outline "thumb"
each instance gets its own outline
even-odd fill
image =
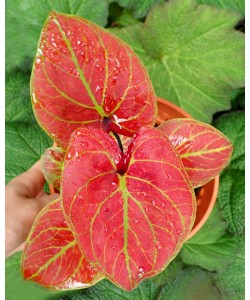
[[[23,243],[17,247],[13,250],[6,253],[6,257],[8,257],[17,252],[22,251],[24,250],[25,242]]]
[[[18,194],[18,195],[30,198],[36,197],[37,195],[43,188],[45,181],[41,168],[41,161],[39,160],[28,170],[15,178],[9,182],[8,186],[13,188]]]
[[[39,198],[41,204],[41,208],[42,208],[46,205],[54,200],[58,199],[60,198],[60,194],[56,193],[48,195],[49,194],[43,193]]]

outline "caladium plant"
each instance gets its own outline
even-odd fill
[[[46,287],[57,289],[68,289],[89,287],[103,278],[107,278],[116,285],[128,291],[133,289],[145,278],[154,276],[164,270],[175,257],[191,231],[195,219],[196,209],[196,201],[194,189],[204,184],[216,176],[228,163],[232,150],[232,145],[226,137],[212,126],[190,119],[176,119],[167,121],[155,128],[156,113],[156,98],[147,72],[134,52],[123,42],[98,26],[82,18],[51,12],[43,28],[33,68],[31,80],[31,95],[34,113],[40,125],[53,139],[57,146],[47,150],[42,159],[43,170],[47,181],[60,191],[60,198],[45,207],[34,222],[23,253],[22,264],[23,275],[28,280],[32,280]]]
[[[42,128],[62,147],[66,148],[71,134],[75,129],[83,125],[110,130],[126,135],[131,136],[143,125],[154,125],[156,114],[156,105],[154,91],[148,75],[145,68],[131,49],[122,41],[100,27],[79,17],[71,17],[67,15],[51,12],[46,21],[41,35],[31,77],[31,93],[34,112],[37,119]]]

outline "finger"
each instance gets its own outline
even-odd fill
[[[58,199],[60,198],[60,194],[56,193],[52,194],[49,195],[44,193],[45,194],[39,197],[39,201],[41,205],[41,209],[42,208],[46,205],[54,200]]]
[[[21,205],[14,207],[14,210],[10,209],[6,211],[6,215],[5,222],[6,220],[5,229],[5,248],[6,254],[9,253],[19,245],[25,241],[30,231],[35,218],[41,210],[45,206],[52,201],[59,198],[61,196],[58,194],[54,194],[48,195],[46,194],[41,197],[36,199],[34,198],[27,198],[23,199]]]
[[[41,161],[39,160],[28,170],[15,178],[11,181],[8,185],[13,188],[18,195],[30,198],[32,197],[36,197],[37,195],[43,188],[45,181],[41,168]]]
[[[13,250],[6,253],[5,256],[6,257],[8,257],[17,252],[25,250],[24,249],[25,243],[23,243],[17,247]]]

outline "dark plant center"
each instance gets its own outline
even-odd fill
[[[105,132],[109,132],[109,128],[111,121],[110,117],[104,117],[102,121],[102,127]]]
[[[117,170],[116,173],[118,173],[120,175],[124,175],[126,171],[121,169],[119,170]]]

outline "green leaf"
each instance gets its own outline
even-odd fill
[[[244,294],[245,286],[245,278],[244,273],[245,269],[244,250],[244,241],[242,241],[240,249],[241,249],[239,253],[237,254],[236,259],[233,264],[230,265],[224,272],[220,272],[216,277],[216,286],[218,287],[222,294],[222,300],[241,300],[245,299],[245,292]]]
[[[239,88],[241,89],[237,89],[232,92],[232,101],[231,99],[232,106],[232,110],[236,111],[237,110],[244,110],[245,108],[245,88]]]
[[[221,175],[220,188],[218,196],[218,200],[222,209],[223,215],[228,224],[228,231],[234,235],[240,236],[244,235],[245,229],[245,197],[244,193],[245,189],[245,179],[244,172],[241,172],[232,170],[227,170]]]
[[[205,5],[198,5],[192,0],[172,0],[161,5],[157,5],[152,9],[147,17],[145,24],[139,24],[112,31],[131,46],[139,56],[146,67],[154,86],[157,96],[164,98],[180,106],[196,119],[206,122],[210,122],[213,114],[218,111],[230,109],[230,102],[231,90],[244,86],[244,34],[233,29],[240,17],[238,14]]]
[[[197,234],[187,242],[186,242],[181,250],[181,255],[183,262],[189,265],[196,265],[210,271],[217,271],[224,270],[228,265],[234,261],[236,253],[240,250],[238,245],[239,239],[234,237],[229,236],[226,232],[227,225],[223,219],[220,211],[217,204],[216,204],[208,220]]]
[[[110,0],[109,8],[108,23],[106,26],[109,27],[113,27],[118,25],[117,22],[120,17],[122,14],[124,9],[118,5],[119,4],[114,1],[116,0]]]
[[[12,121],[18,122],[29,121],[34,120],[33,112],[30,97],[30,93],[29,84],[30,76],[20,72],[16,73],[12,72],[6,79],[5,98],[6,96],[5,117],[5,121],[8,122],[14,122]]]
[[[144,284],[149,284],[156,287],[163,287],[164,285],[169,284],[173,281],[175,280],[175,279],[182,270],[183,268],[183,264],[181,259],[178,254],[177,256],[168,266],[164,271],[156,276],[149,279],[144,282]]]
[[[196,244],[200,245],[205,244],[211,244],[213,243],[224,235],[226,234],[227,226],[226,222],[223,219],[221,211],[220,211],[218,203],[216,203],[213,209],[211,214],[206,222],[200,230],[186,243],[184,244]]]
[[[122,13],[118,19],[117,21],[118,23],[121,27],[125,27],[130,26],[136,24],[140,22],[138,19],[134,18],[131,11],[130,10],[124,9]]]
[[[28,60],[29,69],[31,69],[32,60],[35,55],[37,44],[42,26],[50,10],[54,10],[83,17],[100,25],[103,26],[107,23],[108,9],[108,2],[105,0],[60,0],[61,1],[53,0],[42,0],[37,3],[36,1],[28,0],[19,1],[17,0],[9,0],[6,4],[6,70],[9,71],[15,67],[19,67]]]
[[[221,1],[215,0],[197,0],[198,3],[203,4],[207,4],[217,6],[215,7],[231,10],[240,13],[243,15],[245,14],[245,1],[243,0],[219,0]]]
[[[215,300],[220,299],[220,294],[214,283],[214,278],[213,274],[202,270],[196,267],[189,267],[181,272],[177,278],[175,279],[173,283],[165,285],[162,289],[157,299],[162,300],[166,299],[177,300],[196,300],[200,299],[205,300]]]
[[[245,121],[244,112],[231,112],[233,113],[224,114],[214,122],[214,126],[227,135],[234,145],[234,149],[230,163],[221,175],[220,186],[218,197],[218,200],[222,210],[223,215],[228,225],[228,230],[233,234],[239,236],[244,235],[245,221]]]
[[[6,154],[5,168],[6,184],[14,177],[25,171],[33,165],[41,156],[46,148],[50,147],[53,142],[43,131],[38,125],[36,120],[35,120],[31,104],[29,84],[30,76],[26,74],[18,72],[11,72],[6,79],[6,100],[5,119],[6,123],[5,132],[6,133],[5,140],[5,156]]]
[[[133,10],[134,14],[134,15],[136,18],[140,18],[146,16],[148,12],[155,4],[164,2],[164,0],[117,0],[118,3],[123,7]]]
[[[121,27],[126,27],[137,23],[141,23],[139,22],[142,21],[134,17],[133,13],[131,10],[122,8],[118,3],[114,2],[109,5],[109,9],[108,24],[106,29],[109,30],[110,28],[108,27],[116,27],[120,28]]]
[[[5,141],[5,158],[6,156],[5,167],[6,183],[10,181],[14,177],[22,173],[28,169],[38,160],[39,160],[45,149],[53,144],[52,140],[45,134],[35,121],[30,123],[12,122],[7,122],[5,129],[6,134]]]
[[[22,252],[17,252],[5,260],[5,293],[6,299],[11,300],[17,300],[24,299],[28,300],[30,299],[43,300],[47,299],[48,294],[52,293],[48,290],[44,289],[37,285],[33,283],[23,280],[20,269],[20,264],[21,256]]]
[[[236,111],[238,112],[233,112],[223,115],[217,119],[215,121],[213,125],[222,132],[230,139],[234,146],[234,150],[231,159],[230,163],[226,169],[232,169],[240,171],[245,171],[245,113],[241,111]]]
[[[201,267],[204,269],[211,271],[220,271],[225,270],[225,268],[235,260],[235,256],[239,250],[238,244],[240,239],[227,235],[220,238],[213,243],[199,244],[189,242],[189,243],[185,244],[181,251],[181,255],[184,263],[191,265],[196,265]]]

